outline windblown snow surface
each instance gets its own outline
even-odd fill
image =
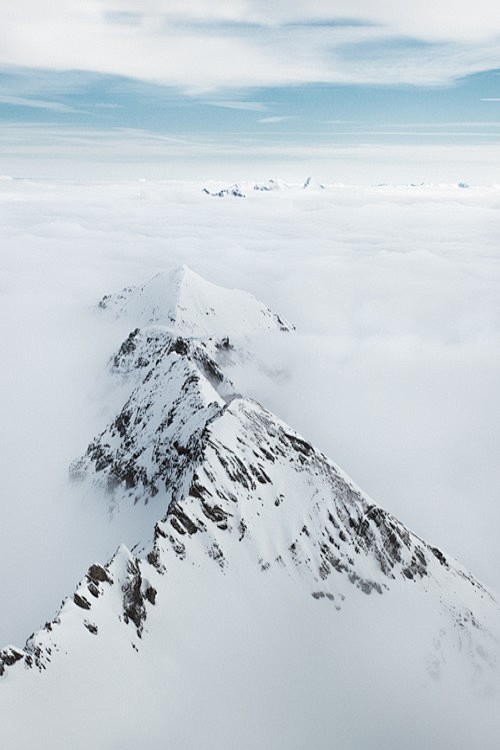
[[[10,465],[18,470],[6,497],[24,497],[24,526],[10,522],[17,534],[21,528],[28,539],[4,544],[5,566],[16,583],[14,552],[43,567],[45,550],[58,559],[49,569],[57,580],[40,585],[47,598],[67,586],[62,610],[31,601],[43,629],[1,652],[0,711],[2,716],[2,747],[66,748],[337,748],[497,747],[500,619],[495,595],[433,541],[429,544],[363,493],[313,442],[275,414],[293,392],[301,410],[323,395],[323,417],[347,426],[338,395],[326,376],[329,337],[320,331],[338,331],[347,293],[335,282],[339,269],[338,245],[334,272],[322,301],[309,297],[310,313],[297,303],[299,276],[293,281],[284,266],[269,261],[273,232],[264,234],[262,221],[247,244],[268,270],[285,274],[259,284],[278,315],[249,296],[233,296],[220,314],[214,303],[214,330],[197,328],[203,318],[200,288],[224,300],[224,294],[185,267],[171,275],[152,277],[173,265],[159,262],[164,251],[124,250],[123,241],[86,261],[82,249],[63,255],[68,234],[110,238],[98,201],[85,209],[97,219],[90,228],[41,225],[20,254],[46,258],[46,274],[29,266],[18,284],[6,274],[4,287],[32,325],[45,312],[37,329],[39,346],[51,343],[51,325],[79,342],[62,353],[54,343],[38,362],[54,361],[57,384],[69,382],[69,391],[49,401],[63,416],[55,440],[34,408],[23,432],[25,453]],[[293,189],[284,201],[281,191],[245,191],[256,203],[247,216],[271,222],[268,203],[278,195],[282,230],[298,212],[301,217],[359,212],[360,194]],[[402,210],[433,216],[435,195],[408,199],[404,189],[363,194],[364,216],[383,210],[397,222]],[[50,500],[46,489],[59,487],[52,474],[39,473],[42,508],[17,487],[53,454],[57,473],[63,463],[71,464],[65,506]],[[154,216],[156,206],[175,204],[178,216],[199,200],[190,197],[193,186],[156,186],[140,198]],[[182,324],[171,317],[173,295],[145,293],[150,279],[188,278]],[[205,227],[221,228],[238,197],[201,194]],[[39,205],[40,184],[7,186],[6,194],[14,227],[17,198],[24,225],[30,190]],[[308,354],[308,389],[298,390],[286,347]],[[28,380],[37,395],[29,404],[52,391],[34,376],[13,333],[5,340],[33,377]],[[304,347],[283,316],[306,325],[308,315],[317,315],[318,331]],[[58,288],[49,272],[62,263],[61,305],[49,311],[44,296]],[[92,306],[91,301],[117,299],[114,289],[124,288],[140,305]],[[246,244],[230,250],[222,231],[211,250],[242,261]],[[76,204],[64,204],[64,192],[50,185],[47,201],[57,200],[59,212],[75,218]],[[486,189],[464,206],[480,215],[491,194]],[[30,610],[30,582],[18,592],[18,601]],[[325,235],[309,223],[308,232],[326,250]],[[191,261],[187,249],[173,248],[167,257]],[[130,186],[113,187],[130,208]],[[372,437],[384,430],[367,418],[366,428]],[[275,322],[257,331],[253,317]],[[36,535],[30,529],[42,517],[46,527]],[[445,189],[454,212],[458,193]],[[380,331],[393,317],[379,312]],[[344,296],[327,314],[326,300]],[[387,243],[402,243],[399,226]],[[234,333],[219,330],[223,318]]]
[[[240,290],[226,289],[206,281],[185,265],[168,273],[160,273],[140,287],[126,287],[122,291],[104,296],[98,306],[118,317],[127,317],[133,324],[162,322],[173,327],[177,331],[196,336],[210,335],[231,336],[247,335],[263,330],[277,330],[289,331],[294,327],[279,317],[251,295]]]

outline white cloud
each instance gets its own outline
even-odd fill
[[[223,88],[315,82],[415,83],[432,84],[448,82],[460,76],[499,67],[500,18],[495,4],[486,0],[474,4],[441,2],[423,6],[410,0],[397,3],[388,0],[375,3],[338,1],[333,12],[331,3],[324,1],[313,4],[302,2],[265,4],[258,2],[211,3],[203,1],[188,4],[156,2],[97,0],[88,4],[58,0],[50,5],[23,0],[0,12],[0,64],[58,70],[81,70],[120,75],[180,87],[193,93]],[[418,42],[406,44],[404,39]]]

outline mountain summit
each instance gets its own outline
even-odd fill
[[[172,271],[160,273],[142,285],[127,287],[118,292],[104,296],[99,303],[99,308],[111,312],[117,317],[125,316],[135,325],[158,323],[172,328],[188,336],[246,336],[261,330],[271,330],[292,331],[294,326],[273,312],[263,303],[247,292],[235,289],[228,289],[209,282],[184,265]]]
[[[184,336],[159,325],[134,329],[111,360],[112,372],[128,390],[123,407],[70,468],[72,479],[85,482],[110,505],[110,539],[113,533],[113,513],[125,505],[137,515],[137,536],[131,549],[115,540],[116,552],[106,564],[93,562],[56,617],[19,648],[11,646],[0,651],[2,735],[9,750],[36,746],[36,732],[44,734],[49,748],[162,748],[285,749],[311,747],[330,750],[333,736],[339,749],[431,746],[421,728],[409,742],[406,723],[392,713],[402,691],[415,691],[414,703],[420,708],[428,690],[432,706],[438,705],[434,686],[443,681],[446,695],[459,682],[474,691],[496,691],[500,611],[496,598],[456,561],[419,537],[365,495],[342,470],[291,427],[256,402],[237,393],[225,370],[233,351],[227,328],[222,339]],[[201,296],[192,298],[193,288],[212,296],[214,286],[184,269],[106,299],[148,316],[161,310],[166,287],[187,304],[183,324],[200,332]],[[31,722],[16,721],[16,705],[29,705]],[[214,318],[221,324],[233,294],[219,303]],[[155,517],[146,535],[139,520],[147,513]],[[385,726],[373,735],[382,711]]]

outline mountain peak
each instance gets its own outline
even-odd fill
[[[121,410],[72,465],[69,473],[109,506],[113,557],[105,564],[93,562],[55,617],[21,647],[0,649],[0,678],[9,680],[9,689],[0,691],[3,745],[13,749],[37,746],[32,733],[49,737],[55,750],[67,748],[69,731],[77,735],[76,750],[92,747],[165,747],[165,727],[181,727],[170,743],[171,747],[204,747],[211,717],[242,716],[253,728],[257,714],[266,718],[262,737],[244,747],[270,747],[268,728],[276,725],[276,706],[284,704],[283,725],[299,714],[292,735],[272,747],[290,748],[304,723],[303,713],[288,710],[303,704],[312,716],[299,744],[306,748],[317,731],[317,714],[312,709],[324,699],[321,715],[329,717],[337,701],[343,713],[347,695],[360,703],[360,684],[382,695],[383,706],[399,696],[401,682],[392,685],[391,660],[404,661],[404,690],[410,681],[422,684],[422,697],[441,679],[447,700],[449,685],[470,680],[473,690],[496,691],[500,620],[497,600],[459,564],[415,535],[387,511],[373,503],[339,468],[294,429],[254,401],[237,393],[226,373],[238,351],[226,335],[222,340],[191,335],[206,317],[211,324],[245,323],[245,315],[261,315],[276,326],[276,317],[249,294],[217,287],[183,266],[104,300],[102,307],[138,317],[173,315],[170,327],[187,328],[187,337],[162,325],[134,328],[110,362],[128,395]],[[120,513],[130,513],[132,538],[120,546],[114,521]],[[341,747],[374,747],[372,739],[353,745],[351,722]],[[337,730],[335,718],[322,729],[328,749]],[[233,723],[229,735],[209,747],[226,748],[235,746]],[[106,718],[81,724],[83,695],[87,715]],[[19,720],[19,705],[29,712],[29,722]],[[66,723],[53,723],[54,705]],[[330,689],[336,683],[339,700],[332,700]],[[192,737],[193,725],[200,725],[202,736]],[[282,693],[290,685],[297,693]],[[248,698],[240,693],[249,684]],[[415,747],[435,746],[421,741]]]
[[[29,641],[25,650],[9,648],[0,653],[0,673],[18,661],[43,670],[56,655],[74,647],[75,632],[99,637],[98,643],[130,641],[135,651],[143,637],[161,638],[155,622],[171,610],[172,582],[177,580],[183,592],[192,570],[196,580],[213,568],[232,581],[256,573],[276,582],[279,589],[290,582],[309,599],[327,604],[332,615],[354,605],[371,617],[375,608],[360,604],[360,598],[382,598],[401,603],[408,597],[418,597],[436,628],[431,637],[448,632],[429,665],[429,675],[444,669],[446,650],[464,653],[466,668],[488,679],[492,672],[498,626],[498,605],[493,596],[459,564],[411,532],[390,513],[373,503],[338,467],[296,431],[253,400],[237,394],[224,372],[231,350],[230,342],[181,337],[160,326],[132,332],[112,360],[112,369],[130,383],[129,397],[118,415],[71,466],[71,476],[98,491],[109,504],[110,514],[129,508],[140,520],[145,513],[156,519],[141,538],[138,519],[133,547],[121,545],[108,565],[92,565],[73,596],[67,600],[55,621]]]
[[[202,276],[197,273],[185,264],[181,264],[181,265],[169,271],[160,272],[150,281],[152,281],[156,278],[164,279],[168,278],[175,283],[176,282],[180,284],[185,283],[195,284],[200,283],[206,283]]]
[[[239,337],[248,335],[260,330],[292,331],[294,326],[270,310],[267,306],[246,291],[225,288],[208,281],[184,264],[173,270],[159,273],[140,286],[127,287],[118,292],[104,296],[99,303],[99,308],[112,313],[117,317],[127,317],[134,325],[162,324],[177,332],[198,337],[205,336],[224,336]]]

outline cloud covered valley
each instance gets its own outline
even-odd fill
[[[121,541],[132,547],[138,534],[137,514],[124,512],[115,519],[111,545],[109,507],[70,482],[67,468],[124,403],[119,383],[111,377],[107,362],[131,330],[127,322],[103,316],[96,306],[102,296],[184,264],[217,285],[248,290],[297,327],[278,339],[263,331],[248,342],[253,356],[230,370],[236,387],[285,420],[346,471],[365,492],[422,538],[460,560],[481,581],[498,592],[500,563],[496,531],[500,522],[498,500],[500,281],[497,246],[499,186],[417,185],[364,187],[281,185],[281,190],[253,191],[253,183],[239,185],[246,197],[211,196],[226,185],[189,182],[150,182],[92,183],[4,178],[0,182],[3,233],[0,290],[3,354],[0,388],[2,424],[0,534],[1,642],[19,644],[55,613],[62,598],[70,594],[93,559],[106,562]],[[354,687],[367,666],[361,653],[349,664],[336,650],[328,664]],[[285,659],[298,648],[298,630],[282,643],[281,620],[263,652],[272,662],[273,648]],[[383,671],[385,658],[397,662],[398,642],[394,654],[381,636],[385,620],[374,613],[376,649],[385,643],[373,669]],[[375,724],[384,699],[373,699],[369,678],[362,691],[380,743],[389,736]],[[426,714],[438,737],[454,708],[438,702],[435,714]],[[477,726],[485,719],[485,748],[495,735],[488,703],[476,713]],[[403,705],[394,737],[401,741],[410,724],[410,705]],[[233,618],[241,627],[254,600],[254,592]],[[355,714],[350,712],[338,731],[346,744]],[[189,607],[211,608],[205,592],[198,591]],[[315,688],[319,712],[326,711],[325,689],[320,682]],[[420,729],[408,747],[421,747],[429,737]],[[286,706],[301,700],[290,679]],[[421,695],[414,686],[410,694],[418,714]],[[344,638],[356,639],[345,622],[338,624]],[[418,617],[416,599],[402,618]],[[185,639],[196,638],[190,618]],[[472,741],[476,724],[471,721],[466,739]],[[340,676],[333,694],[341,701]],[[216,638],[215,614],[208,631]],[[320,632],[323,625],[305,608]],[[145,530],[153,516],[141,518]],[[310,670],[320,667],[317,653]],[[402,669],[395,684],[405,682]]]

